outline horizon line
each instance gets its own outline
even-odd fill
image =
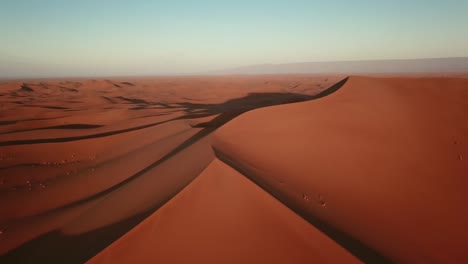
[[[397,61],[407,61],[430,60],[468,59],[468,56],[458,56],[456,57],[440,57],[420,58],[400,59],[402,58],[390,59],[371,59],[341,60],[319,61],[309,61],[280,63],[263,63],[246,65],[209,71],[199,72],[169,73],[140,74],[119,75],[121,74],[99,75],[80,75],[72,76],[56,75],[20,76],[10,77],[4,76],[0,76],[0,80],[4,81],[27,80],[56,79],[95,79],[118,78],[153,78],[176,77],[212,76],[220,76],[227,75],[225,76],[242,75],[304,75],[343,74],[352,75],[345,72],[332,72],[288,73],[226,73],[229,71],[233,71],[251,67],[266,66],[295,65],[301,64],[322,63],[340,63],[363,62],[374,62]],[[425,71],[417,72],[404,72],[375,72],[361,73],[364,74],[413,74],[438,73],[436,72],[429,72]],[[459,73],[468,72],[468,70],[461,71],[439,72],[442,73]]]

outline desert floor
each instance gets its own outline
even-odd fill
[[[409,76],[279,75],[134,78],[0,81],[0,263],[394,263],[468,263],[468,191],[468,75],[442,75]]]

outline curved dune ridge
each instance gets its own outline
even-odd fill
[[[468,154],[468,123],[466,119],[468,112],[468,79],[451,78],[375,78],[353,77],[339,91],[320,100],[291,105],[261,109],[242,116],[220,129],[214,139],[213,145],[219,157],[268,191],[306,219],[326,224],[325,231],[330,227],[340,231],[356,239],[395,262],[402,263],[468,263],[468,254],[466,250],[468,231],[467,183],[468,167],[465,158]],[[338,241],[348,243],[342,236],[329,231],[330,235]],[[359,248],[354,248],[355,253],[360,255]],[[352,251],[354,245],[348,245]]]
[[[468,216],[466,191],[468,123],[464,121],[468,112],[468,78],[442,77],[387,77],[383,78],[330,76],[267,75],[263,76],[169,77],[155,79],[4,82],[0,86],[0,263],[184,263],[188,262],[221,263],[466,263],[468,258],[465,252]]]

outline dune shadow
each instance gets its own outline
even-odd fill
[[[54,126],[42,127],[30,129],[25,129],[12,131],[2,132],[0,134],[9,134],[14,133],[31,131],[44,130],[54,129],[63,130],[69,129],[70,130],[76,130],[87,129],[98,128],[103,127],[103,125],[87,124],[67,124],[65,125],[60,125]]]
[[[0,257],[0,263],[10,264],[17,263],[43,263],[60,264],[64,263],[73,264],[79,264],[84,263],[132,228],[145,219],[166,202],[170,199],[168,199],[147,211],[110,225],[94,230],[90,232],[78,235],[64,235],[60,230],[55,230],[47,233],[30,241]]]
[[[122,82],[120,83],[126,85],[130,86],[134,86],[136,85],[130,82]]]
[[[111,98],[105,96],[101,96],[101,98],[105,100],[109,103],[112,104],[116,104],[117,102]]]
[[[21,92],[22,91],[29,92],[33,92],[34,90],[34,89],[30,87],[30,86],[26,84],[22,84],[20,87]]]
[[[0,126],[9,125],[17,123],[19,121],[0,121]]]

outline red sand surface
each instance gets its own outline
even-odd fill
[[[342,76],[266,75],[260,76],[176,77],[129,80],[58,80],[0,81],[0,263],[102,263],[184,263],[188,262],[203,263],[466,263],[468,209],[465,205],[468,168],[468,124],[465,120],[468,112],[468,79],[460,77],[353,77],[343,80]]]
[[[468,154],[468,79],[446,78],[373,78],[351,77],[340,90],[322,99],[303,103],[260,109],[239,117],[219,130],[213,144],[219,156],[306,218],[319,220],[351,236],[397,263],[468,263],[467,239],[468,235],[468,191],[468,165],[466,161]]]
[[[267,193],[230,167],[215,159],[204,172],[180,193],[147,219],[88,263],[188,263],[192,262],[203,263],[360,263],[352,255]]]

